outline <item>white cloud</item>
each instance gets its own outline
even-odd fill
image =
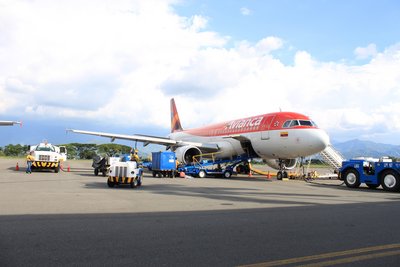
[[[377,48],[375,44],[370,44],[366,47],[357,47],[354,52],[354,55],[355,53],[357,59],[366,59],[375,56],[377,53]]]
[[[258,51],[265,53],[269,53],[272,51],[280,49],[283,45],[283,41],[279,38],[272,36],[268,37],[267,37],[259,41],[255,46]]]
[[[33,1],[14,1],[2,1],[0,12],[0,110],[2,117],[12,114],[53,117],[59,120],[75,118],[124,125],[145,125],[169,128],[169,98],[175,97],[183,125],[187,127],[201,126],[207,123],[281,110],[297,111],[308,115],[335,137],[357,138],[357,134],[372,135],[379,125],[383,137],[385,132],[400,132],[400,72],[400,45],[395,45],[378,54],[375,45],[356,49],[358,56],[367,56],[371,59],[363,65],[351,65],[345,62],[318,62],[309,51],[295,51],[294,65],[286,65],[273,54],[278,50],[291,50],[293,46],[284,47],[285,41],[275,36],[267,36],[254,44],[240,39],[234,47],[226,47],[229,38],[207,29],[207,18],[197,15],[190,17],[178,16],[170,6],[176,1],[155,0],[117,1],[77,1],[57,2],[41,0]]]
[[[252,13],[251,10],[246,7],[242,7],[240,10],[240,13],[245,16],[247,16],[251,14]]]
[[[190,20],[189,26],[192,30],[196,31],[196,32],[201,30],[205,28],[206,28],[207,24],[207,19],[201,16],[195,15]]]

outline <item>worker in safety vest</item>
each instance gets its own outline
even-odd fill
[[[137,161],[135,162],[139,163],[140,159],[138,155],[138,150],[136,149],[134,149],[131,154],[131,161]]]
[[[33,151],[31,151],[27,156],[26,158],[27,162],[27,166],[26,173],[30,173],[31,174],[32,172],[31,167],[35,159],[33,155]]]

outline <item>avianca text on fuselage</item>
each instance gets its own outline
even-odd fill
[[[253,117],[253,118],[238,120],[232,121],[227,124],[225,128],[225,130],[229,130],[236,131],[234,130],[240,131],[244,130],[245,131],[254,130],[258,130],[258,129],[261,124],[263,120],[263,117]]]

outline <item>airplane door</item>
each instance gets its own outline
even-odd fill
[[[277,115],[272,115],[274,116],[269,116],[265,118],[267,120],[262,124],[264,125],[264,129],[261,132],[261,139],[264,140],[269,140],[270,138],[270,132],[272,124],[273,123],[276,116]]]

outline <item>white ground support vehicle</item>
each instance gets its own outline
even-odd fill
[[[94,168],[94,175],[96,176],[100,175],[98,174],[100,173],[105,177],[111,165],[112,165],[117,162],[121,162],[121,158],[119,157],[104,157],[98,156],[96,155],[93,159],[92,167]]]
[[[110,167],[108,173],[108,178],[107,183],[109,187],[114,187],[115,185],[126,184],[130,184],[131,187],[134,188],[142,185],[142,179],[143,169],[138,167],[137,161],[127,161],[125,162],[114,162]]]
[[[60,162],[66,161],[67,157],[67,152],[66,147],[62,146],[55,146],[46,142],[44,142],[37,145],[30,146],[30,152],[33,156],[35,160],[32,164],[32,169],[53,169],[58,174],[60,167]]]

